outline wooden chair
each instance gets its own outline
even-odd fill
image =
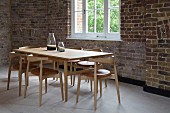
[[[11,71],[18,71],[19,88],[19,96],[21,96],[21,92],[22,80],[22,74],[25,73],[26,73],[26,71],[27,61],[25,59],[27,55],[26,54],[22,54],[13,52],[10,52],[9,55],[9,59],[8,74],[8,79],[7,86],[7,90],[9,90],[9,88],[11,77]],[[31,68],[32,69],[37,67],[35,65],[31,65],[30,69]],[[26,74],[25,75],[26,77]]]
[[[42,63],[45,64],[52,64],[53,65],[53,69],[57,69],[55,67],[55,61],[49,60],[46,61]],[[34,48],[40,48],[40,46],[22,46],[24,47],[19,47],[19,49],[23,49]],[[34,62],[34,66],[35,65],[39,65],[39,63],[37,64],[37,62]],[[29,56],[34,56],[31,54],[29,54]],[[29,78],[27,82],[29,83]],[[54,77],[53,79],[55,79]]]
[[[93,68],[94,67],[95,62],[91,62],[88,59],[85,59],[84,61],[79,61],[79,62],[77,62],[77,67],[81,67],[81,68]],[[96,52],[102,52],[103,50],[102,49],[86,49],[86,51],[96,51]],[[90,87],[91,87],[91,91],[92,91],[92,80],[90,80]],[[107,81],[105,80],[105,86],[107,87]],[[76,84],[73,82],[73,84]],[[74,81],[75,81],[75,80]]]
[[[57,76],[59,75],[60,80],[60,84],[61,90],[62,100],[64,100],[63,86],[62,73],[56,70],[48,68],[43,67],[43,62],[47,61],[49,59],[46,57],[39,57],[31,56],[27,56],[27,62],[28,60],[27,66],[26,77],[26,81],[28,80],[29,74],[28,72],[30,71],[31,74],[34,74],[30,76],[36,75],[34,76],[38,76],[39,80],[39,106],[41,106],[42,96],[42,83],[45,78],[45,93],[47,93],[47,78],[59,77]],[[32,70],[30,70],[30,63],[33,62],[37,62],[37,60],[40,64],[40,67]],[[26,97],[27,87],[27,85],[25,85],[24,98]]]
[[[81,80],[86,79],[94,80],[94,108],[96,111],[97,105],[97,91],[98,87],[97,82],[99,79],[100,83],[100,96],[102,96],[102,80],[109,79],[107,78],[111,78],[115,79],[116,86],[117,92],[118,101],[120,104],[120,95],[119,88],[118,79],[116,65],[114,55],[113,57],[105,58],[99,58],[89,59],[89,61],[95,62],[95,65],[93,70],[90,70],[81,74],[82,75],[78,76],[78,82],[77,91],[77,95],[76,102],[78,102],[78,100],[80,92],[80,86]],[[112,72],[108,70],[104,69],[100,69],[98,66],[98,63],[106,63],[113,64],[114,66],[114,70],[113,68],[114,74],[112,74]]]
[[[77,64],[78,66],[83,67],[94,67],[94,62],[87,61],[89,60],[87,59],[83,61],[79,61]],[[102,52],[102,49],[86,49],[86,51],[91,51]]]

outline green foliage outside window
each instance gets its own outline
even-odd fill
[[[96,0],[96,10],[97,8],[96,13],[96,32],[100,33],[104,32],[104,0]],[[115,9],[110,9],[110,32],[119,32],[119,8],[113,8]],[[95,20],[94,19],[94,0],[88,0],[88,32],[93,32],[95,31],[94,24]],[[111,8],[115,6],[119,6],[119,0],[110,0],[110,6]]]

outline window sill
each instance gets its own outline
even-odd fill
[[[89,41],[89,40],[93,41],[97,40],[95,41],[123,41],[121,39],[117,39],[109,38],[98,38],[100,37],[96,38],[84,38],[86,37],[82,38],[75,38],[71,37],[66,39],[71,40],[85,40]]]

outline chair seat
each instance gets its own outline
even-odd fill
[[[69,60],[68,63],[72,63],[70,62],[75,63],[76,63],[80,61],[79,59],[77,60]]]
[[[111,72],[109,70],[103,69],[99,69],[97,72],[97,77],[100,78],[111,76]],[[94,77],[94,71],[88,71],[90,72],[86,72],[81,75],[84,75],[88,77]]]
[[[58,74],[59,72],[57,70],[46,68],[41,69],[43,70],[43,74],[42,75],[44,76]],[[31,69],[31,73],[38,76],[40,75],[40,68],[36,68],[32,70]]]
[[[16,64],[12,65],[12,70],[19,70],[20,65],[19,64]],[[24,69],[25,70],[27,66],[27,64],[23,63],[22,65],[22,69]]]
[[[64,65],[59,65],[60,70],[61,69],[64,69]],[[76,72],[77,71],[83,70],[83,68],[76,68]],[[66,67],[68,68],[68,71],[70,71],[70,66]],[[74,72],[74,67],[72,69]]]
[[[79,64],[77,65],[82,66],[88,66],[86,67],[94,66],[94,62],[86,61],[81,61],[77,63]]]

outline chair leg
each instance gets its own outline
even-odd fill
[[[58,81],[58,77],[56,77],[56,81]]]
[[[120,94],[118,81],[119,80],[115,79],[116,85],[117,94],[118,98],[118,102],[120,103]]]
[[[24,73],[25,79],[25,86],[26,84],[26,72]],[[28,83],[27,82],[27,84],[28,84]]]
[[[40,80],[39,91],[39,106],[41,106],[42,98],[42,80]]]
[[[118,101],[120,104],[120,95],[119,86],[117,73],[116,63],[114,61],[114,66],[115,78],[116,87],[117,91]]]
[[[98,84],[98,80],[95,80],[94,78],[94,108],[96,111],[97,107],[97,94]]]
[[[28,81],[29,77],[28,75],[29,69],[29,65],[30,65],[28,61],[26,72],[26,80],[24,93],[24,99],[26,96],[27,89],[28,85]]]
[[[96,87],[96,91],[98,94],[98,79],[97,81],[96,85],[97,83]]]
[[[73,85],[73,79],[71,74],[70,79],[71,85]]]
[[[98,81],[100,82],[100,97],[102,97],[102,80]]]
[[[47,77],[45,80],[45,93],[47,93]]]
[[[73,87],[75,84],[75,75],[73,75]],[[74,63],[74,73],[76,70],[76,65]]]
[[[56,65],[54,60],[52,64],[53,66],[54,71],[56,69]],[[53,80],[55,80],[55,77],[53,77]]]
[[[105,79],[105,87],[107,87],[107,79]]]
[[[26,82],[24,92],[24,97],[25,99],[26,95],[28,84],[27,85],[28,81],[27,83],[28,79],[28,77],[26,77]]]
[[[80,93],[80,87],[81,79],[81,75],[78,75],[78,79],[77,92],[76,103],[78,103],[78,101]]]
[[[11,75],[11,66],[9,64],[8,75],[8,81],[7,86],[7,90],[9,90],[9,87]]]
[[[20,75],[20,71],[18,75],[19,79],[19,96],[21,96],[21,92],[22,80],[22,72]]]
[[[29,77],[27,80],[27,87],[29,84]],[[24,73],[25,75],[25,85],[26,83],[26,72]]]
[[[90,85],[91,91],[92,93],[92,80],[90,80]]]
[[[75,84],[75,75],[73,75],[73,87]]]
[[[62,97],[62,101],[64,101],[64,97],[63,86],[62,73],[60,71],[59,75],[60,79],[60,85]]]
[[[71,61],[70,66],[70,72],[74,71],[73,70],[73,63]],[[73,85],[73,81],[72,76],[71,74],[70,79],[71,85]]]
[[[53,77],[53,80],[55,80],[55,77]]]
[[[57,70],[59,70],[59,62],[57,62]],[[56,76],[56,80],[57,82],[59,77],[57,76]]]

